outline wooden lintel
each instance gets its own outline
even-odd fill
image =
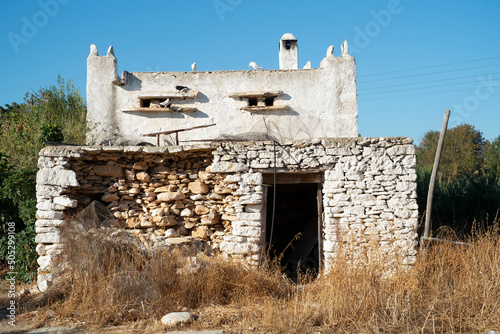
[[[290,109],[290,107],[285,105],[276,105],[272,106],[245,106],[240,109],[253,112],[257,112],[276,111],[285,111]]]
[[[261,92],[237,92],[228,94],[228,97],[235,98],[262,98],[275,97],[283,95],[283,91],[263,91]]]
[[[305,173],[290,172],[286,173],[276,173],[276,180],[277,184],[286,184],[309,183],[322,183],[322,173]],[[274,183],[274,173],[263,173],[263,183],[271,185]]]
[[[150,108],[142,107],[126,109],[121,109],[122,112],[193,112],[197,111],[197,108],[191,107],[177,107],[173,106],[169,108]]]
[[[140,100],[141,99],[164,99],[168,98],[173,99],[194,98],[196,98],[198,94],[198,90],[191,90],[184,92],[180,91],[160,92],[142,92],[142,94],[138,96]]]

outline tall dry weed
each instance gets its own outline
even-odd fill
[[[123,242],[124,238],[112,237],[104,230],[95,229],[84,233],[75,233],[66,250],[71,264],[67,271],[65,284],[59,285],[63,298],[54,306],[60,316],[76,318],[99,325],[142,319],[147,322],[173,311],[190,310],[200,316],[192,325],[198,328],[225,327],[228,332],[275,333],[335,332],[358,333],[389,332],[393,333],[476,332],[500,328],[500,240],[498,229],[485,232],[470,238],[465,245],[448,242],[438,242],[420,250],[415,264],[408,270],[397,270],[388,276],[386,262],[374,260],[354,267],[348,256],[338,256],[330,271],[313,280],[311,276],[303,274],[295,284],[283,276],[276,264],[253,268],[188,248],[167,249],[153,253],[146,252],[133,242]]]

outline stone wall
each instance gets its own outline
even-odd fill
[[[38,206],[36,227],[40,269],[38,279],[40,289],[45,290],[56,274],[62,251],[60,227],[64,222],[71,222],[71,216],[82,210],[94,199],[106,204],[117,220],[116,228],[138,237],[147,250],[168,245],[196,243],[214,252],[220,252],[228,257],[241,259],[251,264],[259,264],[260,252],[265,243],[265,188],[263,184],[263,174],[274,173],[275,164],[277,173],[307,173],[316,172],[322,174],[323,208],[323,257],[326,269],[331,266],[332,260],[344,249],[352,256],[364,260],[377,255],[388,257],[393,263],[404,266],[411,265],[415,261],[417,220],[415,154],[411,138],[343,138],[280,142],[230,142],[185,146],[157,147],[47,147],[40,152],[37,188]]]

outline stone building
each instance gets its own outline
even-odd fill
[[[46,147],[40,153],[37,181],[37,249],[39,256],[39,288],[45,291],[57,274],[57,264],[63,255],[60,226],[71,221],[70,217],[95,200],[106,204],[118,223],[117,232],[137,236],[148,250],[170,245],[199,243],[216,252],[257,265],[268,245],[272,245],[272,254],[284,252],[284,264],[293,272],[299,265],[317,270],[328,269],[341,249],[362,262],[383,255],[393,267],[407,267],[415,261],[417,221],[415,151],[410,138],[362,138],[357,136],[357,102],[355,61],[343,43],[340,57],[335,57],[331,45],[319,68],[299,69],[297,38],[286,33],[279,42],[279,70],[254,70],[207,72],[124,72],[118,77],[116,58],[111,47],[105,56],[99,56],[94,45],[88,59],[87,101],[88,105],[89,146],[68,146]]]

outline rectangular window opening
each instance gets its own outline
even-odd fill
[[[257,106],[258,104],[258,99],[256,98],[249,98],[248,101],[248,106]]]
[[[267,97],[269,98],[265,98],[265,106],[273,106],[274,104],[274,97]]]

